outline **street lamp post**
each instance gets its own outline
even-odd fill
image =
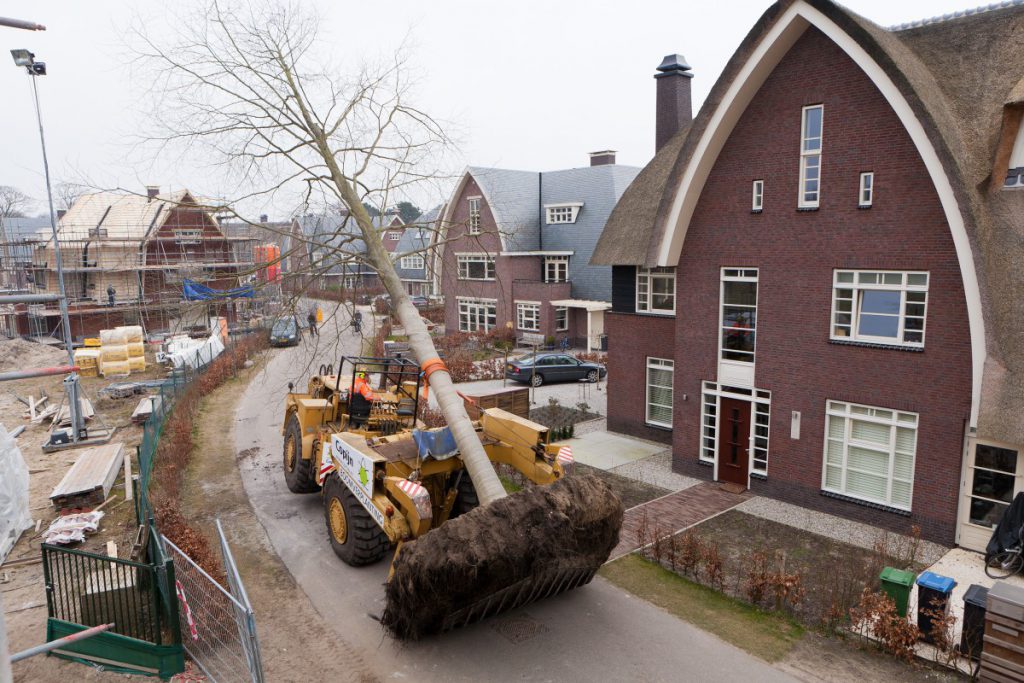
[[[24,49],[10,50],[16,66],[24,67],[31,78],[33,92],[41,145],[52,235],[59,290],[59,303],[64,344],[68,357],[68,363],[72,368],[75,364],[74,353],[70,328],[61,252],[56,220],[41,111],[36,77],[46,75],[46,65],[42,62],[36,62],[33,53]],[[87,436],[80,408],[79,376],[73,371],[64,380],[71,421],[72,442],[76,442]]]

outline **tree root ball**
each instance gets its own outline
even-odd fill
[[[386,588],[386,606],[381,622],[392,635],[401,640],[413,640],[493,614],[503,602],[502,611],[589,580],[617,545],[624,511],[621,501],[603,481],[592,475],[580,475],[563,478],[549,486],[534,486],[473,510],[402,546],[394,564],[394,572]]]

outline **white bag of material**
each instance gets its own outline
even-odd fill
[[[129,347],[126,343],[119,345],[103,345],[101,348],[101,357],[104,363],[113,361],[114,362],[127,361],[129,358]]]
[[[29,472],[18,445],[4,427],[0,424],[0,565],[4,561],[23,531],[32,526],[33,522],[29,509]]]
[[[122,326],[115,329],[123,330],[127,343],[140,343],[144,341],[143,330],[141,326]]]
[[[225,348],[218,336],[211,336],[197,346],[189,347],[173,353],[168,354],[167,358],[171,361],[176,368],[186,367],[194,369],[203,367],[217,357]]]
[[[43,536],[43,542],[50,544],[59,544],[63,545],[83,541],[86,533],[93,533],[97,531],[99,522],[105,513],[101,511],[94,511],[86,513],[77,513],[59,517],[52,522]]]
[[[116,329],[102,330],[100,332],[100,336],[101,346],[117,346],[127,344],[127,334],[123,328],[114,328]]]

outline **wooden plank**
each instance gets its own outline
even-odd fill
[[[132,414],[131,421],[135,424],[140,424],[148,419],[151,415],[153,411],[153,402],[152,397],[144,397],[138,404]]]
[[[79,454],[74,464],[49,496],[54,505],[59,509],[74,507],[93,507],[105,501],[124,462],[124,443],[117,442],[85,449]]]
[[[106,553],[108,557],[117,558],[118,556],[118,547],[115,541],[111,540],[106,543]]]
[[[131,464],[131,459],[130,454],[126,454],[124,458],[124,470],[125,492],[125,500],[129,501],[133,500],[134,494],[133,486],[134,484],[132,477]]]

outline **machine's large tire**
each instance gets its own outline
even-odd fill
[[[347,564],[354,566],[368,565],[381,559],[390,547],[390,542],[387,536],[374,521],[337,474],[333,474],[325,481],[323,498],[325,521],[330,541],[335,554]]]
[[[458,493],[453,505],[449,518],[453,519],[479,506],[479,499],[476,490],[470,477],[467,471],[463,471],[457,487]]]
[[[283,447],[283,467],[287,486],[292,493],[311,493],[319,490],[313,459],[305,460],[301,458],[301,442],[302,438],[301,429],[297,416],[293,414],[289,419],[285,431]]]

